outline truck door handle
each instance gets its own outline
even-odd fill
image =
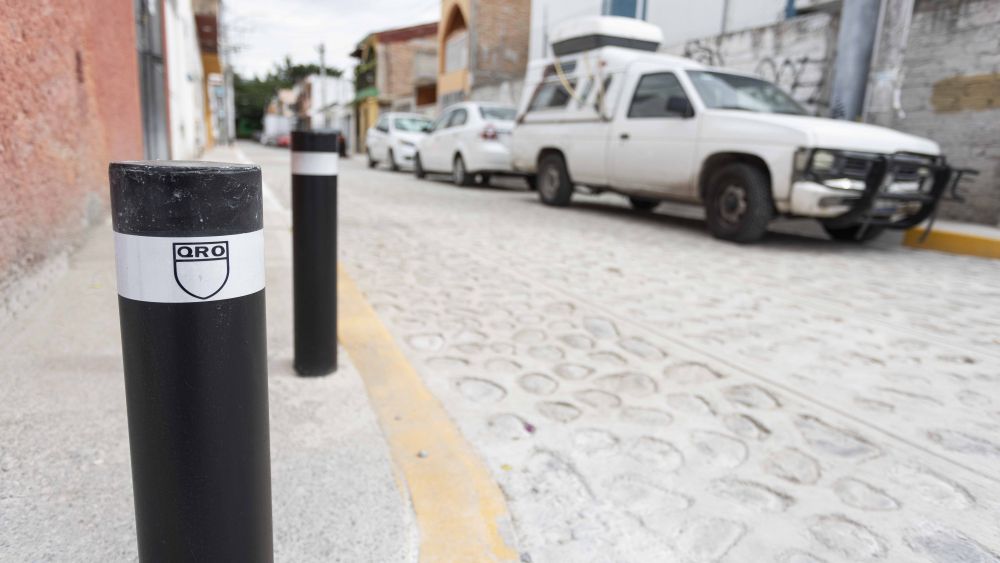
[[[624,133],[620,133],[620,139],[624,140],[628,140],[630,138],[630,134],[626,132],[622,132]]]

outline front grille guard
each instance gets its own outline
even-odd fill
[[[854,153],[850,157],[869,161],[864,179],[866,187],[861,196],[852,202],[850,211],[828,222],[834,226],[845,226],[862,225],[856,236],[860,241],[870,227],[883,227],[897,229],[908,229],[928,220],[928,225],[921,237],[921,242],[927,237],[933,227],[939,203],[942,199],[959,202],[965,201],[958,189],[962,178],[978,175],[978,171],[971,169],[955,168],[947,165],[943,157],[929,162],[926,157],[904,153],[885,155]],[[914,165],[923,166],[931,169],[933,181],[930,190],[907,193],[893,193],[888,190],[895,180],[897,167]],[[919,202],[919,210],[900,218],[886,217],[877,215],[876,205],[881,201],[902,203]]]

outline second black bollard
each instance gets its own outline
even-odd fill
[[[109,170],[118,277],[119,307],[139,558],[143,562],[176,561],[218,561],[269,562],[273,560],[270,480],[261,174],[257,166],[216,163],[153,161],[112,163]]]
[[[294,367],[299,374],[305,376],[325,375],[337,369],[337,204],[338,134],[334,131],[294,131],[291,140],[293,243],[294,338]]]

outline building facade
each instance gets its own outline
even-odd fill
[[[5,2],[0,37],[0,152],[0,170],[4,171],[0,189],[0,280],[0,320],[30,301],[45,272],[59,267],[57,257],[65,255],[86,228],[105,220],[107,205],[107,167],[110,160],[143,158],[143,127],[133,0],[92,0],[67,9],[63,2],[43,0],[33,2]]]
[[[435,22],[410,27],[391,29],[370,34],[361,41],[351,55],[360,61],[355,68],[355,118],[356,130],[354,148],[360,151],[364,145],[366,131],[376,122],[381,111],[402,111],[431,113],[436,109],[437,95],[437,75],[434,63],[437,59],[436,41],[439,25]]]
[[[514,104],[519,97],[528,60],[530,36],[531,0],[443,0],[442,5],[442,17],[437,39],[438,61],[438,100],[441,107],[465,100],[493,101]]]

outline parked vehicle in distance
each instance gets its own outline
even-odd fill
[[[380,162],[386,162],[392,170],[397,171],[404,167],[412,167],[417,144],[426,134],[425,130],[432,121],[423,115],[412,113],[389,112],[381,115],[375,125],[368,129],[366,136],[366,150],[369,168],[374,168]]]
[[[275,146],[283,148],[287,148],[290,147],[291,141],[291,137],[290,133],[284,133],[277,136],[275,140]]]
[[[699,202],[705,206],[709,231],[718,238],[747,243],[761,238],[776,215],[817,218],[833,239],[864,241],[875,237],[886,228],[906,229],[928,219],[942,196],[963,173],[947,166],[936,142],[882,127],[812,116],[778,87],[762,79],[737,72],[704,66],[688,59],[654,52],[662,38],[658,27],[628,18],[600,17],[568,22],[553,32],[553,58],[530,63],[512,143],[513,168],[535,176],[541,201],[552,206],[568,206],[576,185],[624,194],[636,209],[649,210],[662,201]]]
[[[420,140],[414,164],[415,175],[422,178],[428,173],[450,173],[455,184],[460,186],[471,185],[478,175],[481,183],[487,184],[493,175],[517,175],[511,167],[510,142],[516,111],[514,107],[489,103],[463,102],[447,107],[429,128],[427,136]]]

